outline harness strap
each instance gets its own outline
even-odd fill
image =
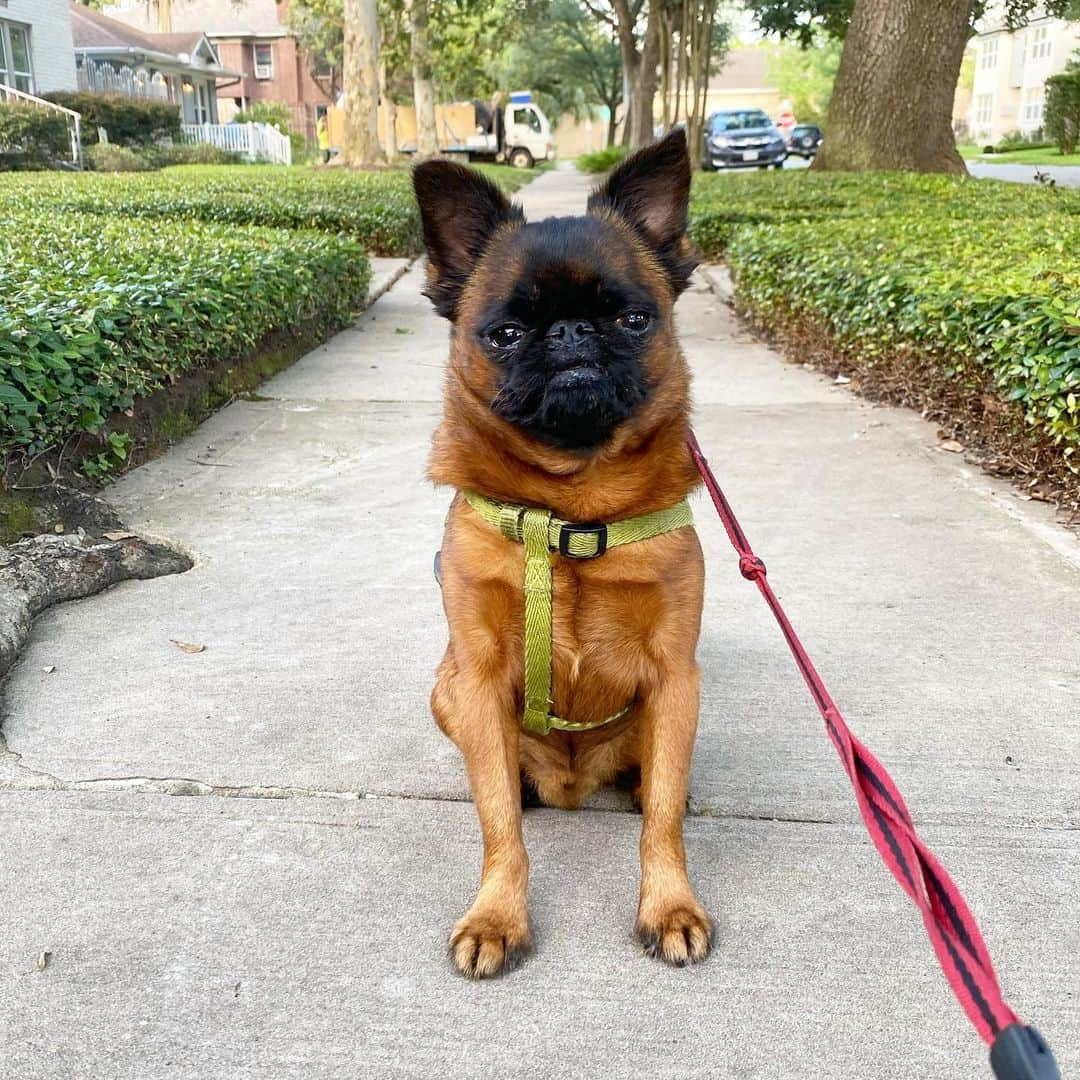
[[[524,545],[524,632],[525,699],[522,723],[525,730],[544,736],[552,729],[574,732],[591,730],[618,721],[630,711],[632,702],[608,718],[593,722],[574,722],[552,715],[552,608],[553,584],[550,552],[577,559],[596,558],[612,547],[647,539],[693,524],[692,513],[686,500],[671,508],[609,524],[567,522],[554,517],[550,510],[504,504],[468,490],[463,494],[471,507],[508,539]]]
[[[901,793],[881,763],[850,731],[769,584],[765,564],[754,553],[732,509],[708,465],[695,436],[691,432],[688,447],[729,538],[738,555],[740,573],[756,585],[776,619],[853,786],[859,809],[875,847],[899,884],[919,909],[940,965],[956,997],[981,1037],[992,1046],[991,1065],[998,1080],[1061,1080],[1051,1049],[1033,1027],[1025,1027],[1005,1002],[978,925],[949,874],[917,834]]]

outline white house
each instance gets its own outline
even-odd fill
[[[34,96],[54,91],[69,91],[77,89],[77,80],[71,21],[68,0],[0,0],[0,85]]]
[[[87,91],[120,93],[127,96],[172,102],[180,109],[184,124],[217,124],[217,89],[220,84],[238,84],[240,74],[223,68],[213,45],[204,33],[196,30],[182,33],[157,33],[141,31],[72,1],[70,8],[79,88]]]
[[[975,75],[968,117],[968,131],[979,143],[993,143],[1016,130],[1028,135],[1042,127],[1044,119],[1045,83],[1050,76],[1062,72],[1080,44],[1080,23],[1045,17],[1038,8],[1026,28],[1009,32],[999,6],[988,13],[974,41]]]

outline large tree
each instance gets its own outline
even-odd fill
[[[654,136],[653,110],[658,80],[658,69],[661,52],[661,18],[662,0],[583,0],[584,4],[598,20],[610,27],[618,43],[622,63],[626,112],[624,141],[630,149],[637,149],[650,143]]]
[[[761,28],[809,44],[819,27],[845,40],[829,110],[825,142],[813,168],[838,170],[899,169],[932,172],[965,172],[965,167],[956,150],[951,124],[952,104],[965,47],[975,22],[986,13],[987,0],[745,0]],[[1009,28],[1021,27],[1041,0],[1005,0],[1004,19]],[[1076,0],[1042,0],[1042,6],[1052,15],[1064,14]]]
[[[379,31],[376,0],[344,0],[344,55],[343,86],[345,98],[345,124],[341,150],[342,162],[351,165],[369,165],[384,162],[384,157],[378,136],[378,107],[379,93],[378,60]]]

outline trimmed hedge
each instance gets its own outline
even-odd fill
[[[7,158],[13,168],[22,165],[44,165],[57,158],[70,158],[71,146],[67,122],[64,116],[51,111],[29,105],[0,103],[0,154]]]
[[[378,256],[401,256],[419,253],[421,242],[420,224],[408,170],[355,171],[343,168],[319,169],[248,165],[241,169],[227,166],[187,166],[167,169],[151,175],[108,175],[40,174],[20,181],[19,187],[0,188],[0,198],[24,207],[45,203],[60,209],[80,212],[296,229],[311,228],[350,235]],[[481,168],[510,192],[529,180],[530,174],[502,166]]]
[[[59,445],[74,434],[99,432],[112,412],[131,407],[136,399],[174,381],[193,366],[245,356],[268,335],[316,321],[331,329],[346,323],[365,295],[371,270],[362,247],[353,240],[314,232],[228,227],[194,222],[128,221],[112,216],[24,211],[3,213],[5,227],[0,238],[0,453],[37,452]]]
[[[98,144],[98,127],[105,129],[110,143],[126,146],[143,146],[165,139],[181,140],[181,118],[178,106],[172,103],[131,98],[118,94],[106,94],[87,92],[55,92],[44,95],[46,99],[80,113],[83,145],[88,146]]]
[[[740,301],[764,325],[806,315],[820,323],[843,345],[854,345],[869,359],[901,348],[934,358],[945,376],[978,386],[990,379],[1004,399],[1022,405],[1029,427],[1057,443],[1068,461],[1080,443],[1080,232],[1080,192],[941,176],[806,173],[771,176],[700,177],[695,182],[690,231],[708,256],[726,256]]]

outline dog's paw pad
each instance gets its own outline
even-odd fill
[[[487,978],[513,971],[528,954],[532,946],[527,926],[523,928],[490,916],[477,916],[470,913],[459,922],[450,940],[450,951],[453,964],[460,973],[470,978]]]
[[[648,956],[662,960],[674,966],[681,966],[702,961],[709,955],[712,946],[713,928],[711,921],[703,911],[677,907],[655,919],[639,919],[634,931]]]

